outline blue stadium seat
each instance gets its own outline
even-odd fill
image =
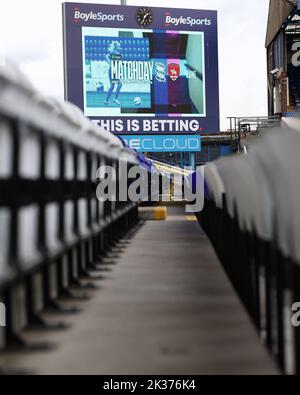
[[[29,324],[43,328],[47,326],[38,314],[44,309],[59,312],[64,310],[56,301],[60,296],[71,297],[69,286],[83,287],[80,280],[89,275],[89,268],[95,270],[94,262],[100,259],[107,252],[103,249],[110,247],[138,221],[137,203],[121,202],[100,202],[96,197],[97,178],[96,173],[100,164],[110,164],[117,168],[119,159],[127,157],[129,165],[136,162],[133,154],[125,149],[119,139],[89,121],[77,107],[72,104],[45,97],[36,91],[15,66],[8,64],[7,68],[0,67],[0,186],[1,190],[0,199],[0,299],[6,303],[8,313],[7,325],[4,332],[4,346],[22,348],[26,344],[19,336],[20,330]],[[96,56],[103,56],[99,50]],[[87,40],[88,45],[96,46]]]

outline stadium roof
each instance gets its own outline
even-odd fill
[[[283,24],[287,18],[295,8],[298,0],[270,0],[269,8],[268,23],[267,27],[266,42],[265,44],[267,48],[274,39],[281,28]]]

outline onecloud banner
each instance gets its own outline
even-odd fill
[[[200,135],[204,133],[215,133],[219,131],[219,96],[218,73],[217,11],[209,11],[163,8],[72,3],[63,3],[65,88],[65,98],[81,108],[86,116],[101,126],[118,135],[128,136],[126,140],[130,144],[130,136],[149,135],[153,138],[157,135],[171,135],[179,141],[184,135]],[[191,151],[187,143],[185,151]]]

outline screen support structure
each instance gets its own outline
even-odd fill
[[[189,159],[191,169],[194,171],[195,171],[196,165],[195,167],[196,163],[196,159],[195,154],[196,153],[192,152],[188,155],[190,156],[190,161]]]
[[[180,167],[183,168],[184,168],[185,163],[184,162],[184,153],[182,152],[180,152]]]

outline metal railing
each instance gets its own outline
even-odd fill
[[[44,344],[28,344],[22,339],[21,330],[26,327],[64,329],[62,324],[49,324],[42,319],[40,314],[44,311],[59,313],[76,313],[77,309],[64,307],[60,298],[76,300],[86,296],[78,291],[94,288],[92,280],[98,278],[102,268],[101,264],[110,251],[126,242],[121,240],[138,224],[138,203],[113,201],[100,202],[96,196],[97,181],[96,174],[100,165],[108,164],[117,169],[121,159],[127,162],[127,170],[138,163],[134,153],[123,146],[118,138],[94,125],[73,105],[42,97],[35,91],[21,74],[13,68],[0,68],[0,275],[0,301],[6,308],[6,326],[0,328],[0,349],[29,350],[49,347]]]
[[[205,171],[205,179],[207,187],[204,209],[198,216],[199,221],[210,238],[226,271],[258,331],[262,340],[276,360],[283,373],[300,375],[300,322],[299,318],[300,298],[300,250],[299,246],[300,232],[299,198],[300,194],[299,179],[299,151],[300,145],[299,122],[293,124],[284,120],[279,129],[263,134],[259,144],[254,144],[248,155],[237,155],[219,160],[206,166]]]
[[[281,119],[279,116],[253,116],[251,117],[228,117],[230,126],[229,130],[231,137],[231,145],[234,151],[242,152],[242,148],[241,143],[242,139],[246,139],[250,135],[258,135],[261,131],[279,124]]]

